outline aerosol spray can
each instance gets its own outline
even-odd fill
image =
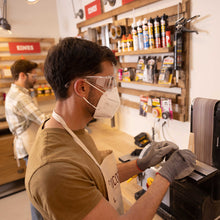
[[[134,51],[135,51],[139,50],[138,39],[137,27],[135,22],[133,22],[132,25],[132,33],[133,43],[133,47]]]
[[[148,21],[148,27],[149,41],[149,45],[150,49],[151,49],[155,48],[154,35],[153,23],[153,19],[151,17]]]
[[[160,23],[160,18],[157,16],[154,20],[154,26],[155,38],[155,42],[156,48],[161,48],[161,38]]]
[[[168,20],[168,16],[165,14],[164,13],[162,17],[161,18],[161,22],[160,20],[161,26],[161,43],[163,48],[166,48],[167,47],[166,40],[166,34],[168,23],[167,18]]]
[[[138,38],[139,50],[143,50],[144,46],[143,41],[143,34],[142,23],[140,19],[137,23]]]
[[[143,29],[143,35],[144,49],[149,49],[149,40],[148,29],[147,20],[145,17],[142,23],[143,23],[143,27],[142,25]]]

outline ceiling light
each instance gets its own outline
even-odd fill
[[[40,0],[26,0],[28,4],[35,4]]]
[[[7,0],[4,0],[3,5],[3,16],[4,17],[0,18],[0,26],[2,29],[7,30],[10,34],[11,32],[11,27],[7,20]]]

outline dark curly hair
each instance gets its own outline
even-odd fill
[[[38,67],[38,64],[34,62],[27,60],[23,59],[19,59],[14,62],[10,68],[11,70],[12,76],[15,81],[18,80],[19,77],[19,73],[23,72],[23,73],[27,74],[27,73],[32,71],[34,69]]]
[[[56,99],[63,99],[67,98],[67,91],[69,89],[64,86],[72,80],[78,77],[83,77],[87,75],[93,75],[101,72],[101,63],[104,61],[109,61],[116,65],[117,61],[112,51],[108,48],[87,40],[71,37],[67,37],[62,40],[56,45],[51,48],[48,53],[44,66],[44,73],[46,78],[48,82],[51,86],[55,93]]]

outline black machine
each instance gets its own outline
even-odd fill
[[[190,220],[220,220],[220,145],[219,141],[220,135],[220,101],[215,104],[213,115],[214,113],[213,120],[213,142],[211,147],[212,149],[212,166],[209,165],[202,162],[197,161],[196,169],[191,175],[181,180],[175,181],[171,184],[170,189],[170,204],[165,204],[162,202],[158,210],[158,214],[165,219]],[[191,107],[191,131],[193,131],[193,104]]]

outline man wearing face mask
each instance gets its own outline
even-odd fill
[[[31,153],[25,182],[29,198],[45,219],[101,219],[152,219],[171,182],[182,172],[182,177],[188,175],[193,169],[195,165],[195,156],[189,150],[178,150],[177,146],[170,142],[153,143],[145,156],[141,159],[122,164],[116,164],[112,151],[98,151],[92,139],[84,129],[93,118],[112,118],[120,105],[119,97],[114,76],[114,67],[116,60],[113,53],[107,48],[86,40],[74,38],[65,38],[50,50],[45,62],[45,77],[53,89],[56,97],[56,104],[51,118],[43,123],[37,135],[35,145]],[[120,187],[120,183],[150,167],[155,165],[162,161],[164,157],[174,152],[162,168],[147,192],[124,215]]]

